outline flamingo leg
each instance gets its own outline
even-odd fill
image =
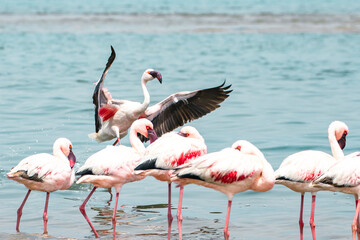
[[[303,218],[303,214],[304,198],[304,193],[301,193],[301,199],[300,214],[299,221],[300,235],[300,239],[303,240],[303,229],[304,225]]]
[[[17,216],[16,231],[19,232],[20,219],[21,219],[22,214],[22,210],[25,204],[25,203],[27,200],[31,191],[32,190],[28,190],[28,191],[22,203],[17,211]]]
[[[94,233],[97,239],[99,236],[90,220],[87,215],[85,211],[85,206],[88,201],[96,189],[98,187],[94,187],[90,193],[89,193],[88,197],[84,200],[83,204],[79,207],[80,211],[90,226]]]
[[[112,218],[113,228],[113,236],[115,239],[115,235],[116,221],[116,216],[118,201],[119,196],[119,192],[117,192],[116,195],[116,197],[114,209]]]
[[[182,207],[183,192],[183,188],[185,187],[181,186],[180,187],[179,200],[177,213],[178,227],[179,236],[179,240],[182,240],[182,223],[183,219],[181,211]]]
[[[358,217],[357,224],[357,236],[359,240],[360,238],[360,222]],[[355,195],[354,194],[355,200],[356,208],[358,204],[357,198],[359,198],[357,197],[359,196]]]
[[[51,193],[47,192],[46,194],[46,198],[44,212],[43,216],[44,226],[44,233],[42,234],[48,234],[47,227],[48,217],[47,212],[48,208],[49,194]]]
[[[172,215],[171,214],[171,182],[169,182],[168,185],[168,240],[170,240],[171,234],[171,226],[173,219]]]
[[[118,136],[117,140],[113,143],[113,146],[115,146],[118,142],[120,146],[120,138]]]
[[[316,193],[313,193],[312,196],[312,205],[311,212],[310,221],[310,225],[312,233],[313,240],[316,240],[315,229],[315,223],[314,219],[315,207]]]
[[[226,219],[224,231],[224,239],[227,240],[229,239],[229,232],[228,228],[230,216],[230,212],[231,208],[232,200],[229,200],[228,202],[228,206]]]
[[[358,199],[357,202],[356,206],[356,210],[354,218],[352,225],[353,240],[356,240],[357,225],[359,217],[360,203],[359,205],[360,199]]]

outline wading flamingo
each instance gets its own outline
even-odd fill
[[[210,153],[200,157],[193,161],[178,168],[170,179],[181,186],[188,184],[195,184],[214,189],[223,193],[228,196],[228,206],[224,232],[224,239],[229,240],[229,232],[228,228],[232,201],[234,194],[248,190],[263,192],[270,190],[273,186],[275,181],[273,169],[259,149],[249,142],[244,140],[238,140],[233,144],[231,148],[226,148],[218,152]]]
[[[165,133],[173,130],[178,127],[183,125],[188,122],[199,118],[209,113],[219,107],[222,102],[227,98],[232,90],[228,90],[232,85],[224,86],[225,82],[219,86],[211,88],[199,90],[179,92],[171,95],[162,101],[154,105],[149,107],[150,99],[150,95],[146,87],[146,83],[156,78],[162,83],[162,77],[160,73],[151,69],[147,69],[143,74],[141,80],[141,86],[143,91],[144,99],[143,103],[129,101],[127,100],[117,100],[112,98],[110,92],[103,88],[104,80],[107,73],[116,56],[114,49],[111,47],[112,52],[104,71],[101,77],[97,83],[93,95],[93,102],[95,106],[95,120],[96,132],[88,135],[90,138],[95,139],[100,142],[107,141],[117,137],[115,144],[123,137],[127,135],[127,132],[133,121],[139,118],[146,118],[152,121],[156,133],[158,137]],[[142,141],[146,141],[145,137],[141,136]]]
[[[341,160],[337,162],[333,165],[321,176],[314,181],[312,185],[315,187],[319,187],[323,190],[327,190],[336,192],[340,192],[348,194],[353,194],[355,198],[356,208],[354,219],[352,225],[352,232],[353,240],[356,240],[356,231],[359,239],[360,239],[359,216],[360,204],[360,152],[356,152],[346,156]]]
[[[17,211],[17,216],[16,231],[19,232],[20,221],[22,214],[22,210],[28,198],[31,191],[34,190],[46,192],[46,198],[43,216],[44,226],[44,234],[48,234],[47,227],[48,217],[47,213],[49,197],[49,193],[59,190],[64,190],[70,187],[73,183],[75,179],[75,175],[73,169],[76,159],[72,151],[72,144],[67,138],[58,138],[53,145],[53,155],[45,153],[36,154],[25,158],[15,167],[10,170],[7,174],[8,178],[23,184],[29,189],[22,203]]]
[[[99,236],[90,220],[86,214],[85,209],[86,204],[94,192],[98,187],[106,188],[110,188],[114,187],[116,191],[116,196],[115,205],[112,218],[113,228],[113,235],[115,238],[116,215],[119,193],[123,185],[130,182],[138,181],[144,178],[146,176],[137,175],[133,174],[134,169],[141,159],[146,148],[137,136],[138,132],[153,141],[154,137],[156,138],[152,123],[146,119],[139,119],[134,122],[131,127],[129,137],[132,147],[122,146],[124,145],[116,146],[108,146],[104,149],[90,156],[85,163],[75,174],[81,176],[76,183],[90,183],[94,185],[94,187],[88,196],[80,207],[80,211],[92,229],[96,237],[100,237]]]
[[[328,138],[333,156],[330,155],[321,151],[307,150],[292,154],[283,160],[278,170],[275,171],[276,183],[284,185],[294,191],[301,193],[301,201],[299,222],[300,232],[300,239],[303,240],[303,229],[304,225],[303,220],[303,205],[305,192],[310,192],[312,195],[312,204],[310,220],[310,225],[313,239],[316,240],[314,216],[316,194],[320,189],[312,186],[311,182],[321,175],[326,172],[328,168],[338,160],[344,157],[342,149],[346,146],[346,136],[349,130],[346,124],[340,121],[334,121],[329,125],[328,132]]]
[[[173,218],[171,214],[171,182],[170,175],[172,170],[185,163],[192,161],[202,155],[206,154],[207,150],[204,139],[194,127],[186,126],[181,128],[180,133],[172,132],[166,133],[158,139],[146,149],[145,157],[144,158],[135,169],[136,173],[143,175],[152,176],[159,180],[168,182],[168,239],[170,239],[171,233],[171,224]],[[181,240],[181,230],[182,216],[181,212],[183,191],[183,187],[180,187],[179,204],[177,214],[179,229],[179,237]]]

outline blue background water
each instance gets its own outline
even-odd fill
[[[95,82],[100,76],[110,53],[110,45],[114,46],[118,56],[108,74],[105,84],[115,98],[143,101],[139,77],[149,67],[159,70],[163,76],[163,85],[154,81],[148,84],[152,103],[156,103],[174,92],[211,87],[221,84],[224,79],[233,85],[234,91],[218,110],[192,123],[205,138],[209,152],[217,151],[232,144],[236,139],[247,139],[260,148],[276,170],[283,159],[292,153],[307,149],[321,150],[330,153],[327,132],[328,124],[334,120],[346,121],[350,129],[345,154],[360,149],[360,123],[358,119],[360,77],[359,20],[360,1],[115,1],[38,1],[0,1],[0,103],[1,131],[0,204],[0,237],[12,239],[39,239],[43,230],[42,213],[46,194],[32,191],[24,210],[19,234],[15,232],[16,212],[26,192],[25,187],[6,178],[6,173],[22,159],[31,154],[51,151],[53,141],[60,136],[71,138],[78,161],[76,169],[92,154],[105,147],[107,143],[98,144],[88,138],[87,134],[94,131],[93,108],[91,98]],[[235,196],[230,221],[230,239],[298,239],[298,218],[300,195],[282,186],[275,186],[271,191],[264,193],[245,192]],[[142,181],[125,185],[120,195],[118,215],[118,236],[124,239],[166,239],[166,201],[167,191],[166,184],[148,178]],[[227,200],[224,194],[196,186],[187,186],[184,191],[183,228],[184,239],[217,239],[223,235]],[[93,233],[77,209],[90,191],[91,185],[75,185],[68,190],[50,194],[48,230],[51,238],[93,238]],[[315,220],[318,239],[350,239],[351,225],[355,208],[354,199],[349,195],[320,192],[317,199]],[[110,238],[112,233],[111,218],[113,204],[107,206],[108,192],[99,189],[87,205],[87,213],[103,238]],[[311,239],[311,232],[307,223],[310,213],[310,197],[306,195],[304,238]],[[176,211],[178,190],[173,188],[173,215]],[[173,222],[173,238],[176,239],[177,223]],[[127,137],[122,142],[129,145]]]

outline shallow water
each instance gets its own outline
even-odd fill
[[[276,170],[283,159],[292,153],[307,149],[321,150],[330,153],[327,137],[327,125],[334,120],[346,121],[350,129],[345,154],[360,150],[360,124],[358,120],[360,64],[359,56],[360,4],[356,1],[295,1],[241,1],[176,1],[138,1],[134,2],[114,1],[87,1],[87,5],[77,1],[4,1],[0,9],[0,82],[1,130],[0,205],[0,237],[11,239],[67,238],[86,239],[94,237],[78,208],[91,189],[88,184],[74,185],[68,190],[50,194],[48,230],[51,236],[42,237],[43,226],[42,215],[46,194],[39,192],[32,192],[24,209],[20,227],[21,233],[15,232],[16,212],[26,193],[25,187],[6,178],[6,173],[23,158],[34,153],[50,152],[54,140],[61,136],[71,138],[77,158],[76,169],[91,155],[109,143],[98,144],[86,136],[94,130],[92,97],[93,84],[100,76],[110,53],[110,45],[114,46],[118,56],[107,76],[105,84],[115,98],[143,101],[139,80],[143,71],[149,67],[159,70],[163,76],[163,84],[152,82],[148,84],[152,103],[156,103],[174,92],[211,87],[221,84],[225,79],[234,90],[229,98],[214,112],[192,123],[205,138],[209,152],[217,151],[232,144],[236,139],[247,139],[260,148]],[[230,239],[298,239],[298,219],[300,195],[282,186],[275,186],[273,190],[265,193],[244,192],[234,197],[230,223]],[[121,191],[118,210],[117,238],[125,239],[167,239],[167,185],[150,178],[142,181],[125,185]],[[222,237],[227,204],[226,195],[196,186],[187,186],[184,191],[183,214],[183,239],[217,239]],[[349,239],[355,206],[353,196],[320,191],[317,198],[315,222],[317,239]],[[106,190],[98,189],[88,203],[86,211],[102,238],[112,238],[111,216],[114,202],[108,205],[109,195]],[[311,198],[306,194],[304,218],[304,239],[311,239],[311,232],[308,224]],[[176,214],[178,189],[173,187],[173,214]],[[173,239],[177,239],[177,224],[175,219],[172,226]],[[122,142],[129,145],[127,137]]]

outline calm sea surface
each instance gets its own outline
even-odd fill
[[[175,92],[212,87],[220,84],[226,79],[234,91],[218,110],[192,123],[205,138],[210,153],[229,146],[237,139],[247,139],[260,148],[275,170],[286,156],[305,149],[315,149],[330,153],[326,127],[334,120],[343,120],[351,128],[345,154],[360,150],[360,123],[359,119],[360,97],[360,2],[356,0],[282,1],[261,0],[253,1],[167,1],[55,1],[51,0],[19,1],[2,0],[0,4],[0,163],[0,239],[42,239],[43,226],[42,215],[46,195],[41,192],[32,192],[24,209],[19,233],[15,232],[16,212],[26,193],[25,187],[6,178],[6,173],[22,159],[31,154],[51,151],[54,140],[62,135],[72,141],[77,158],[76,169],[91,155],[110,143],[97,143],[88,138],[87,134],[94,131],[92,96],[95,81],[100,77],[110,52],[110,45],[114,46],[118,56],[108,74],[105,84],[115,98],[143,101],[140,78],[145,69],[154,68],[163,74],[163,84],[153,81],[148,84],[152,105]],[[282,186],[276,186],[267,193],[244,192],[234,197],[230,223],[230,239],[297,239],[300,195]],[[142,181],[125,185],[119,196],[117,237],[124,239],[167,239],[167,184],[148,178]],[[227,203],[226,196],[213,190],[195,186],[187,186],[184,191],[183,214],[183,239],[222,239]],[[45,239],[65,238],[86,239],[95,237],[78,209],[92,186],[74,184],[70,189],[50,194],[48,228],[50,236]],[[350,239],[355,206],[353,196],[319,191],[316,209],[316,231],[318,239]],[[95,193],[85,209],[103,239],[112,237],[111,219],[114,202],[108,205],[109,194],[100,188]],[[311,198],[306,194],[304,239],[311,239],[309,220]],[[173,214],[176,214],[178,189],[173,188]],[[177,239],[177,222],[173,221],[173,239]],[[127,136],[122,142],[129,145]]]

